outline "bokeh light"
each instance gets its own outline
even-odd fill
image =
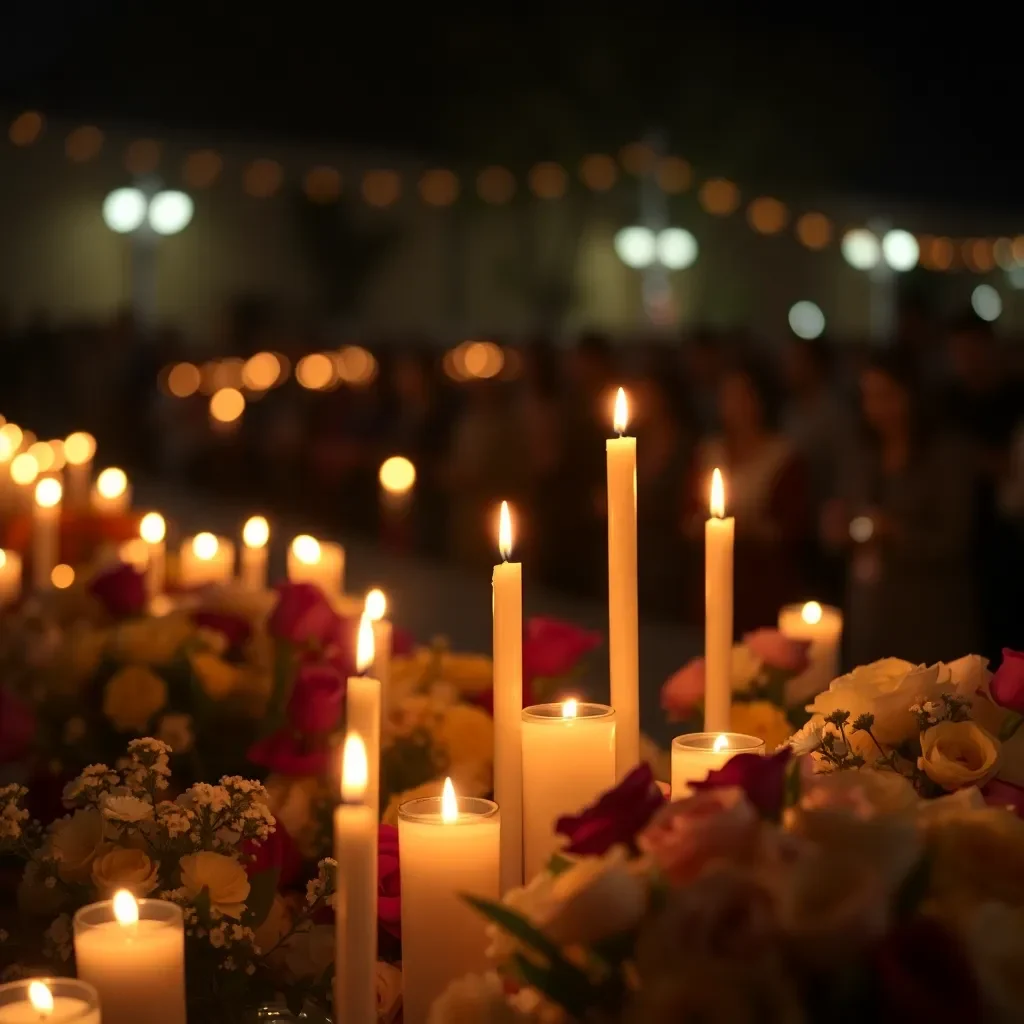
[[[785,205],[777,199],[770,197],[761,197],[752,201],[747,210],[748,221],[753,229],[759,233],[769,235],[776,234],[783,230],[788,220],[788,211]]]
[[[33,456],[26,452],[22,452],[13,458],[10,468],[10,474],[12,481],[16,484],[24,486],[32,484],[38,476],[39,471],[38,464]]]
[[[655,150],[649,144],[642,142],[633,142],[623,147],[620,151],[619,157],[622,165],[627,172],[636,176],[641,176],[647,174],[654,168],[657,157]]]
[[[280,360],[276,354],[268,351],[258,353],[249,358],[243,365],[241,373],[241,384],[252,391],[264,391],[273,387],[278,381],[282,369]]]
[[[173,366],[168,373],[166,384],[171,395],[180,398],[188,397],[196,393],[201,383],[201,375],[199,370],[193,363],[183,362]]]
[[[528,177],[529,188],[540,199],[555,199],[560,198],[565,194],[568,182],[567,175],[563,167],[557,163],[551,162],[541,162],[531,168]]]
[[[51,582],[55,589],[67,589],[73,585],[75,578],[75,573],[73,568],[69,564],[62,563],[55,566],[51,572]]]
[[[697,240],[690,231],[680,228],[667,228],[658,233],[656,237],[656,253],[658,261],[667,268],[677,270],[688,268],[696,261],[699,251]]]
[[[336,168],[328,166],[317,166],[310,169],[305,176],[303,185],[306,196],[312,202],[323,204],[335,202],[341,194],[342,184],[341,174]]]
[[[516,186],[515,178],[508,169],[498,166],[490,166],[481,171],[477,178],[477,191],[479,196],[484,202],[496,205],[504,204],[510,201],[515,194]]]
[[[881,241],[882,254],[888,266],[893,270],[899,272],[905,272],[914,268],[919,261],[920,249],[916,237],[909,232],[901,229],[894,229],[886,232]]]
[[[409,459],[402,456],[392,456],[385,460],[379,469],[379,481],[383,489],[391,494],[398,495],[406,493],[415,485],[416,473],[415,467]]]
[[[322,556],[320,543],[313,537],[309,535],[298,535],[292,540],[291,550],[295,557],[305,565],[314,565],[320,562]]]
[[[655,234],[651,229],[640,226],[631,226],[622,229],[616,233],[613,243],[615,251],[621,261],[627,266],[634,269],[639,269],[649,266],[654,263],[657,257],[657,244]]]
[[[14,145],[19,147],[31,145],[36,141],[42,133],[44,126],[44,119],[40,113],[33,111],[28,111],[18,116],[11,124],[8,133],[10,142]]]
[[[658,161],[656,169],[656,176],[659,187],[667,194],[678,194],[687,190],[692,184],[692,169],[688,161],[676,156],[667,156]]]
[[[265,547],[269,539],[269,525],[267,519],[262,516],[253,516],[248,519],[244,525],[242,535],[245,546],[251,548],[260,548]]]
[[[142,540],[149,544],[157,544],[164,540],[166,533],[166,523],[163,516],[156,512],[148,512],[140,522],[139,532]]]
[[[462,361],[467,377],[479,379],[490,379],[500,374],[504,364],[504,356],[499,346],[492,342],[486,341],[471,341],[464,344],[463,349]]]
[[[92,125],[86,125],[75,129],[68,135],[65,141],[65,152],[69,160],[76,163],[84,163],[96,157],[102,148],[104,137],[100,129]]]
[[[361,189],[364,200],[367,204],[376,208],[386,208],[395,204],[401,196],[401,179],[398,173],[389,169],[367,171],[363,177]]]
[[[148,545],[144,539],[137,537],[123,542],[118,549],[118,556],[122,563],[130,565],[140,572],[144,571],[149,567],[150,555]]]
[[[53,439],[47,442],[53,455],[53,461],[51,465],[51,470],[56,471],[62,470],[65,466],[67,461],[65,451],[65,442],[60,439]]]
[[[210,416],[217,422],[226,424],[238,420],[243,414],[245,407],[245,398],[241,391],[233,387],[223,387],[216,391],[211,397],[209,405]]]
[[[841,244],[841,251],[844,258],[849,265],[855,269],[865,271],[874,268],[879,262],[881,258],[881,248],[877,235],[865,228],[854,228],[844,234]]]
[[[302,387],[311,390],[324,390],[330,387],[336,380],[336,374],[334,361],[330,356],[324,353],[313,353],[302,358],[296,366],[296,379]]]
[[[194,555],[198,558],[204,561],[210,561],[215,557],[219,549],[219,542],[217,537],[213,534],[209,532],[201,532],[194,537],[192,541],[192,550]]]
[[[603,192],[610,190],[615,184],[618,176],[618,168],[615,161],[609,156],[604,154],[591,154],[584,158],[580,164],[579,173],[580,179],[586,187],[594,191]]]
[[[187,186],[194,189],[201,189],[210,187],[216,182],[223,168],[223,160],[217,152],[209,149],[205,149],[189,153],[183,164],[182,175],[184,181]]]
[[[12,458],[19,450],[22,444],[24,435],[22,430],[16,423],[5,423],[0,429],[0,460],[4,460],[3,456],[3,452],[8,452],[7,459]]]
[[[253,161],[244,169],[242,183],[243,189],[248,195],[254,198],[268,198],[274,195],[280,188],[283,182],[284,176],[282,167],[278,162],[270,159],[262,158]]]
[[[365,386],[373,381],[377,374],[378,368],[377,360],[367,349],[356,345],[352,345],[341,348],[335,358],[336,371],[339,378],[342,382],[352,386]]]
[[[127,488],[127,476],[122,469],[115,467],[110,467],[103,470],[98,476],[96,482],[96,489],[101,496],[109,500],[123,495]]]
[[[706,211],[712,215],[723,216],[733,213],[738,207],[740,202],[740,195],[737,186],[731,181],[721,178],[715,178],[704,182],[699,191],[699,200]]]
[[[88,462],[94,457],[96,449],[96,440],[90,433],[78,431],[71,434],[64,441],[65,457],[69,465],[83,465]]]
[[[53,450],[47,442],[37,441],[27,449],[28,454],[35,458],[40,472],[48,472],[54,468],[55,458]]]
[[[795,226],[797,237],[804,246],[812,250],[819,250],[824,248],[830,243],[832,236],[832,226],[828,217],[823,214],[815,212],[811,212],[802,215],[797,221]]]
[[[35,487],[35,503],[42,508],[53,508],[60,504],[64,492],[60,481],[52,477],[40,479]]]
[[[993,322],[999,318],[1003,310],[1003,304],[999,292],[992,286],[988,284],[980,284],[973,291],[971,297],[971,304],[972,308],[979,318],[988,322]]]
[[[422,200],[429,205],[439,207],[451,206],[458,198],[460,190],[459,178],[452,171],[444,169],[431,169],[424,172],[420,179],[418,188]]]
[[[102,216],[107,227],[116,233],[130,233],[138,229],[145,220],[147,207],[146,197],[140,189],[131,187],[117,188],[109,193],[104,200],[102,208]]]
[[[795,303],[790,309],[788,315],[788,323],[793,333],[798,337],[805,340],[810,340],[820,337],[824,331],[826,322],[823,312],[816,303],[806,300],[802,300]]]
[[[194,202],[187,193],[176,190],[165,190],[157,193],[148,204],[148,221],[153,231],[162,236],[171,236],[184,230],[192,220],[194,212]]]

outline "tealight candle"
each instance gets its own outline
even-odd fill
[[[88,505],[92,474],[92,464],[96,449],[96,440],[91,434],[84,432],[74,432],[64,440],[64,453],[66,462],[65,477],[69,507],[76,510],[84,509]]]
[[[78,976],[95,987],[99,994],[104,1024],[138,1024],[141,1017],[148,1024],[186,1024],[184,921],[181,907],[171,902],[153,899],[136,901],[129,891],[121,890],[111,900],[84,906],[74,916],[74,945]]]
[[[59,481],[53,478],[44,478],[37,483],[35,490],[35,501],[33,517],[33,531],[32,574],[34,589],[41,590],[49,586],[52,572],[59,560],[61,507],[63,489]]]
[[[16,981],[0,987],[0,1024],[101,1024],[99,997],[95,988],[86,982],[71,978],[35,978]]]
[[[524,828],[524,878],[528,882],[543,869],[563,842],[555,832],[556,821],[564,815],[576,813],[614,785],[616,780],[616,713],[611,707],[569,699],[563,702],[530,706],[522,711],[522,755]]]
[[[380,589],[374,588],[367,593],[364,605],[364,612],[372,622],[373,638],[373,662],[368,673],[380,682],[382,720],[387,718],[387,702],[391,679],[391,663],[393,647],[393,626],[391,621],[385,617],[387,609],[386,597]]]
[[[142,517],[139,528],[140,538],[146,546],[147,560],[146,576],[147,592],[150,599],[162,593],[165,589],[166,569],[166,524],[164,519],[158,512],[151,512]]]
[[[733,517],[725,517],[725,496],[723,479],[719,468],[713,470],[710,499],[710,516],[705,525],[705,585],[706,607],[705,636],[705,729],[711,732],[721,732],[729,727],[731,701],[731,663],[733,639],[733,556],[735,521]]]
[[[124,471],[114,466],[102,471],[97,478],[91,494],[92,508],[96,514],[114,516],[127,514],[130,509],[132,497],[130,484]]]
[[[207,532],[203,532],[183,541],[180,551],[180,583],[182,587],[196,587],[215,584],[228,584],[234,576],[234,546],[230,541]]]
[[[442,796],[408,801],[399,807],[399,829],[403,972],[403,1015],[410,1022],[426,1022],[431,1005],[452,980],[485,968],[487,947],[483,917],[463,899],[466,894],[495,901],[499,898],[500,832],[498,806],[491,801],[475,798],[457,798],[450,779],[446,779]]]
[[[706,732],[679,736],[673,740],[671,750],[671,793],[674,801],[690,794],[690,783],[704,780],[709,772],[723,767],[734,755],[741,753],[765,754],[765,742],[757,737],[734,733],[710,733]]]
[[[313,583],[329,598],[339,598],[343,593],[345,556],[342,546],[333,542],[320,541],[308,535],[299,535],[294,538],[288,550],[287,563],[287,574],[289,581]]]
[[[241,552],[241,560],[240,573],[242,586],[247,590],[262,591],[266,589],[268,556],[269,526],[267,519],[261,516],[253,516],[248,519],[244,525],[242,533],[243,544]]]
[[[778,628],[782,634],[794,640],[809,641],[810,645],[808,651],[809,665],[806,671],[786,685],[787,704],[797,704],[811,700],[837,677],[840,671],[840,655],[843,627],[843,614],[838,608],[822,605],[814,600],[803,604],[789,605],[781,609],[778,618]]]
[[[22,562],[20,554],[16,551],[5,549],[0,549],[0,607],[13,603],[17,600],[21,593],[22,581]]]

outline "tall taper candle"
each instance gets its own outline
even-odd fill
[[[714,468],[710,497],[710,515],[705,528],[705,589],[706,603],[705,648],[706,679],[705,684],[705,731],[712,733],[729,732],[731,703],[731,663],[733,639],[733,556],[735,519],[725,516],[725,498],[723,478],[719,468]]]
[[[156,512],[151,512],[142,517],[139,529],[141,540],[146,543],[147,551],[146,584],[148,597],[152,599],[165,591],[166,571],[166,524],[163,516]]]
[[[244,525],[242,534],[243,540],[240,569],[241,583],[246,590],[255,591],[264,591],[267,586],[267,577],[269,525],[265,517],[253,516],[248,519]]]
[[[377,587],[368,592],[365,599],[364,610],[372,621],[373,633],[374,659],[368,674],[379,681],[381,696],[381,719],[386,721],[388,710],[388,697],[391,680],[391,666],[393,647],[393,626],[391,621],[385,617],[387,610],[387,601],[383,592]]]
[[[364,613],[360,620],[357,639],[356,666],[359,675],[348,678],[346,696],[346,730],[358,733],[365,743],[369,764],[365,803],[379,815],[379,777],[381,721],[381,681],[365,675],[374,663],[375,651],[373,625],[368,615]],[[335,728],[337,723],[323,723],[325,728]]]
[[[33,559],[32,574],[34,587],[38,590],[46,589],[50,584],[51,573],[59,560],[61,510],[63,488],[60,482],[50,476],[36,483],[32,530],[33,544]]]

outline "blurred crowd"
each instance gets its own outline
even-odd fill
[[[1024,576],[1024,383],[1019,348],[1001,342],[988,324],[971,316],[944,324],[908,319],[889,346],[839,344],[791,338],[773,345],[728,332],[695,331],[677,339],[619,341],[591,332],[561,344],[542,337],[506,347],[517,371],[494,379],[455,382],[441,370],[441,347],[413,339],[383,339],[372,345],[378,373],[362,386],[310,392],[292,383],[249,399],[243,417],[228,425],[210,421],[207,397],[172,398],[157,387],[160,367],[191,350],[171,333],[143,337],[126,315],[110,325],[54,329],[39,321],[2,339],[6,370],[0,377],[0,409],[42,434],[85,428],[96,433],[105,465],[116,460],[138,475],[162,476],[260,510],[300,512],[314,529],[373,535],[423,554],[484,570],[496,560],[496,508],[506,498],[516,510],[516,550],[533,582],[599,600],[606,590],[605,438],[611,437],[614,389],[627,388],[637,449],[640,601],[644,615],[699,625],[703,615],[703,529],[712,467],[724,469],[729,514],[736,516],[736,632],[774,623],[780,605],[812,598],[844,607],[849,664],[895,654],[916,661],[945,660],[976,649],[996,658],[1003,645],[1024,648],[1024,614],[1017,599]],[[407,505],[382,501],[377,473],[384,457],[407,455],[418,475]],[[256,342],[234,340],[234,354],[250,355]]]

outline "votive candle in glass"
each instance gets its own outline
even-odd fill
[[[48,977],[24,979],[0,986],[0,1024],[101,1024],[99,996],[96,989],[86,982],[73,978]]]
[[[765,741],[757,737],[735,733],[716,733],[704,732],[684,735],[674,738],[671,748],[671,785],[672,799],[676,800],[686,796],[691,792],[690,783],[704,780],[710,771],[720,769],[735,755],[741,753],[751,753],[761,755],[765,754]]]

